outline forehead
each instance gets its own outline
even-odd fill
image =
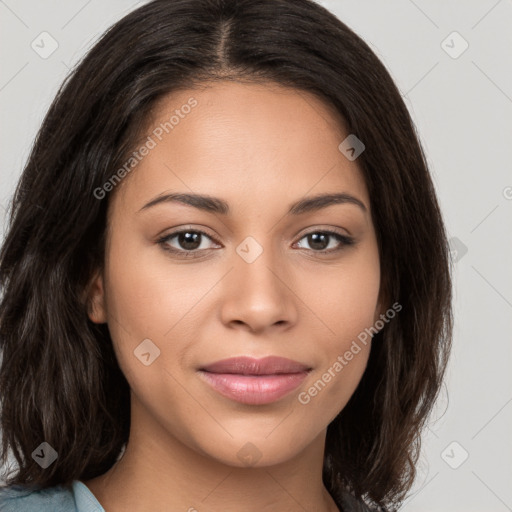
[[[349,161],[337,147],[348,135],[343,118],[329,105],[310,93],[270,83],[266,84],[221,82],[174,92],[162,98],[153,106],[135,150],[150,139],[152,148],[138,163],[123,184],[122,196],[131,203],[141,206],[144,200],[165,192],[196,192],[225,198],[233,207],[233,211],[249,206],[251,200],[268,201],[281,200],[288,204],[300,197],[327,191],[354,193],[369,205],[365,183],[356,161]]]

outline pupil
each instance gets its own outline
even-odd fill
[[[187,232],[179,235],[179,242],[181,246],[185,249],[192,250],[197,249],[200,245],[200,240],[199,240],[201,233],[193,233]]]

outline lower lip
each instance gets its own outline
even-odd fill
[[[256,405],[268,404],[276,401],[282,398],[298,387],[304,380],[307,376],[309,372],[305,371],[299,373],[255,376],[236,374],[222,374],[200,371],[202,378],[215,390],[222,395],[237,402],[245,404]]]

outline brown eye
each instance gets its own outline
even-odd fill
[[[189,250],[194,250],[198,249],[201,244],[201,238],[203,235],[197,232],[184,231],[175,235],[170,239],[176,238],[177,243],[182,249]]]
[[[353,245],[354,243],[354,239],[336,232],[330,231],[316,231],[307,234],[300,239],[302,240],[306,239],[309,246],[314,252],[325,253],[335,252],[341,250],[346,246]]]
[[[205,239],[213,241],[212,237],[199,230],[186,229],[186,230],[177,231],[159,239],[157,243],[161,245],[165,250],[185,257],[196,256],[196,254],[212,248],[205,242]]]

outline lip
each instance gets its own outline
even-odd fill
[[[282,398],[298,387],[308,375],[311,368],[296,361],[276,356],[271,356],[260,359],[248,357],[239,357],[222,360],[206,366],[199,369],[199,373],[203,380],[221,395],[243,404],[258,405],[272,403]]]

